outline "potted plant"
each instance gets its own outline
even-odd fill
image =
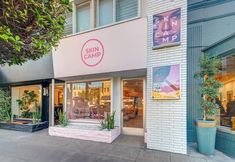
[[[33,118],[33,115],[31,111],[30,113],[30,106],[31,106],[35,107],[37,105],[38,101],[38,95],[33,91],[25,90],[23,94],[21,99],[18,99],[16,100],[19,106],[21,114],[20,117],[23,118]]]
[[[100,124],[101,124],[101,130],[107,129],[109,132],[110,130],[115,128],[115,124],[114,126],[115,122],[115,111],[113,112],[111,113],[113,114],[107,113],[107,115],[104,120],[102,120]]]
[[[59,125],[63,127],[66,127],[68,124],[67,113],[62,111],[59,111]]]
[[[221,60],[218,58],[211,58],[207,55],[206,54],[201,57],[200,62],[200,69],[195,75],[195,77],[200,79],[202,82],[200,85],[200,89],[199,91],[202,97],[201,106],[203,113],[203,119],[200,119],[196,120],[196,127],[197,137],[198,151],[201,153],[208,155],[212,155],[214,151],[215,146],[216,128],[216,122],[215,117],[217,114],[219,107],[219,106],[216,102],[216,98],[218,97],[219,93],[219,88],[223,85],[216,79],[216,75],[218,75],[221,71]]]

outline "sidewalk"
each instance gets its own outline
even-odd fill
[[[171,153],[152,150],[146,149],[144,146],[142,137],[128,136],[121,136],[111,144],[107,144],[94,142],[70,139],[66,138],[54,137],[49,136],[46,130],[34,133],[33,134],[29,133],[1,130],[0,128],[0,161],[3,162],[135,162],[203,162],[235,162],[235,159],[232,159],[226,156],[222,153],[217,151],[215,155],[211,157],[208,157],[195,152],[194,145],[190,145],[189,150],[189,155],[183,155]]]

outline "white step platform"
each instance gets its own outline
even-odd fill
[[[107,130],[101,130],[98,124],[86,123],[81,123],[71,122],[65,127],[57,126],[49,127],[49,135],[54,136],[64,137],[77,139],[94,141],[98,142],[111,143],[120,135],[120,127],[114,127],[116,128],[109,131]]]

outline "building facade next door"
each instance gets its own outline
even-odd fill
[[[123,134],[134,135],[143,136],[144,134],[144,122],[145,108],[144,104],[145,99],[144,88],[144,79],[142,78],[138,78],[136,79],[123,79],[122,82],[122,132]]]

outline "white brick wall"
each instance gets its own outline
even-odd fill
[[[187,17],[187,0],[146,0],[147,13],[148,19],[148,41],[147,76],[147,147],[151,149],[155,149],[159,150],[185,154],[187,153],[186,130],[186,79],[187,69],[186,64],[187,58],[186,51]],[[182,37],[180,46],[170,47],[154,50],[152,50],[152,16],[155,14],[160,13],[171,10],[177,8],[181,8],[181,20],[182,18],[181,29]],[[151,79],[152,75],[151,71],[152,67],[166,65],[171,64],[181,64],[181,100],[173,100],[157,101],[151,99]]]

